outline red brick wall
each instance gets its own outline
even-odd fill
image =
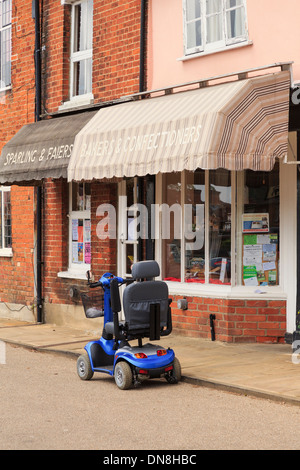
[[[94,46],[93,68],[94,88],[93,90],[96,102],[110,100],[118,98],[123,95],[127,95],[138,92],[139,76],[140,30],[140,0],[122,0],[116,1],[102,0],[94,3],[94,36],[93,40]]]
[[[12,209],[12,228],[13,254],[12,258],[0,257],[0,302],[19,303],[29,305],[33,303],[34,297],[34,271],[33,273],[34,260],[34,193],[32,188],[20,188],[12,187],[11,193]]]
[[[177,308],[177,300],[184,296],[173,296],[173,301],[171,305],[172,313],[173,327],[174,331],[179,331],[187,336],[191,336],[203,338],[211,338],[210,323],[210,313],[216,316],[214,323],[215,328],[216,340],[231,342],[267,342],[271,343],[284,342],[284,337],[286,330],[286,301],[282,300],[215,299],[203,297],[186,297],[188,304],[188,310],[182,310]]]
[[[35,94],[34,65],[34,21],[32,17],[32,2],[23,0],[13,1],[12,24],[12,88],[0,94],[0,152],[3,147],[23,125],[34,120]],[[11,190],[13,258],[0,257],[0,301],[31,305],[34,300],[34,212],[34,188],[19,188],[14,185]]]
[[[41,40],[42,48],[41,52],[42,68],[42,114],[51,113],[57,110],[64,100],[68,100],[69,74],[70,34],[70,6],[62,6],[60,0],[43,0],[43,8],[41,16]]]
[[[93,85],[94,103],[113,100],[125,95],[139,92],[139,64],[140,42],[140,0],[121,0],[113,2],[109,0],[94,0],[93,15]],[[42,48],[43,92],[43,112],[49,113],[56,112],[61,104],[69,99],[69,75],[70,31],[70,5],[61,6],[61,0],[43,0],[43,19],[42,40],[45,47]]]
[[[67,270],[68,266],[68,199],[68,187],[66,182],[62,180],[53,181],[47,180],[44,185],[43,223],[43,295],[46,302],[53,303],[66,303],[70,301],[68,294],[68,281],[58,277],[58,273]]]

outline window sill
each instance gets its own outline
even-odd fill
[[[59,107],[59,111],[64,111],[92,104],[94,103],[94,97],[92,93],[87,94],[79,96],[73,98],[69,101],[65,102]]]
[[[186,61],[198,58],[209,55],[215,54],[221,52],[226,52],[226,51],[240,48],[250,46],[253,44],[253,41],[247,40],[249,41],[245,41],[220,48],[218,49],[200,52],[194,53],[178,58],[177,61]]]
[[[84,270],[80,271],[81,270],[76,271],[74,270],[70,270],[57,273],[57,275],[59,278],[72,279],[85,280],[87,279],[86,275],[86,271],[90,268],[87,266]]]
[[[11,248],[3,248],[5,249],[0,249],[0,257],[13,257],[13,252]]]
[[[8,86],[1,88],[0,89],[0,94],[4,92],[6,92],[12,90],[12,85],[8,85]]]
[[[267,286],[248,287],[242,286],[234,287],[223,285],[207,285],[173,282],[167,282],[170,295],[201,297],[207,297],[227,299],[247,299],[272,300],[276,299],[285,300],[287,295],[280,286],[271,287]]]

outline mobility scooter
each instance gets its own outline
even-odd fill
[[[95,290],[81,296],[87,318],[92,318],[104,316],[104,323],[102,337],[98,340],[89,342],[85,347],[85,352],[77,360],[77,373],[82,380],[90,380],[96,371],[112,375],[119,389],[124,390],[140,384],[145,379],[164,377],[170,383],[177,383],[181,378],[181,366],[173,350],[149,343],[142,344],[142,338],[148,338],[152,341],[158,341],[160,337],[169,335],[172,331],[171,310],[167,283],[153,279],[161,274],[157,261],[142,261],[135,263],[132,267],[132,279],[128,280],[115,276],[110,273],[105,273],[98,282],[88,282],[90,288],[101,287],[105,292],[94,296]],[[123,295],[123,308],[125,320],[120,322],[121,302],[119,288],[121,284],[126,284]],[[133,340],[137,340],[137,345],[132,346],[128,343]]]

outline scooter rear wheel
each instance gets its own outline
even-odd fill
[[[133,380],[133,376],[132,371],[130,366],[127,362],[123,361],[121,361],[116,364],[114,374],[115,382],[119,389],[124,390],[128,389],[132,386]]]
[[[83,354],[78,358],[77,363],[77,372],[81,380],[90,380],[93,376],[94,372],[93,372],[89,358],[87,354]]]
[[[178,383],[181,379],[181,366],[179,361],[176,356],[174,359],[173,366],[173,370],[171,374],[165,376],[168,383],[173,384],[174,384]]]

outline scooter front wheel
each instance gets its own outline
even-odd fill
[[[127,362],[123,361],[121,361],[116,364],[114,374],[115,382],[119,389],[124,390],[128,389],[132,386],[133,380],[133,376],[132,371],[130,366]]]
[[[78,358],[77,363],[77,372],[79,376],[82,380],[90,380],[93,376],[94,372],[93,372],[89,358],[87,354],[83,354]]]

